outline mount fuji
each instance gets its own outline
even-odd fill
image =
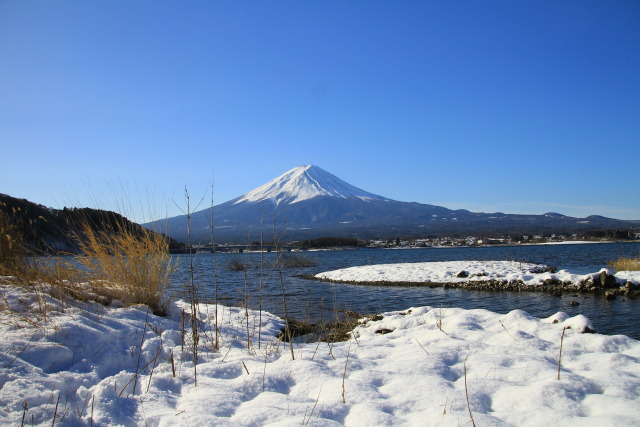
[[[294,168],[264,185],[249,192],[234,201],[234,205],[249,202],[261,202],[267,200],[271,201],[276,207],[281,204],[292,204],[319,197],[334,197],[342,199],[357,199],[365,201],[374,200],[389,200],[383,197],[367,192],[349,184],[315,165],[308,165]]]
[[[234,241],[240,243],[259,240],[261,229],[265,236],[272,236],[274,223],[278,233],[283,232],[287,240],[333,235],[363,238],[376,238],[412,235],[416,237],[432,234],[513,232],[518,233],[586,229],[606,227],[630,227],[629,222],[596,216],[585,218],[575,218],[553,213],[541,215],[512,215],[500,213],[475,213],[465,210],[454,210],[432,205],[397,201],[362,190],[344,181],[315,165],[307,165],[294,168],[265,184],[239,197],[214,207],[214,235],[217,242]],[[166,233],[178,241],[187,242],[187,218],[182,215],[142,225],[148,228]],[[211,238],[211,207],[191,214],[191,241],[196,242],[209,242]]]

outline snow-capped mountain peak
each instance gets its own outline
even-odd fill
[[[321,196],[328,196],[346,199],[377,200],[387,200],[386,198],[367,192],[349,184],[315,165],[305,165],[296,167],[267,183],[247,193],[236,200],[234,204],[246,202],[255,202],[269,200],[275,204],[286,203],[291,204]]]

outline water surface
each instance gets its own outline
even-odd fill
[[[422,287],[365,286],[326,283],[302,279],[295,276],[354,266],[387,263],[471,260],[506,260],[539,263],[578,273],[596,272],[611,260],[623,256],[639,256],[640,243],[614,243],[607,244],[553,245],[463,248],[434,248],[401,250],[369,249],[334,251],[300,252],[294,253],[317,263],[314,267],[282,269],[282,283],[279,272],[267,267],[275,261],[275,253],[264,253],[264,269],[260,269],[260,253],[234,254],[225,253],[193,255],[195,281],[204,300],[214,301],[217,282],[218,299],[226,305],[242,305],[246,301],[250,309],[258,309],[262,292],[262,308],[277,315],[283,316],[282,291],[284,287],[289,316],[302,320],[330,319],[335,310],[351,310],[363,313],[374,313],[406,309],[413,306],[456,307],[468,309],[487,309],[501,314],[516,309],[522,309],[537,317],[547,317],[561,310],[572,316],[582,314],[590,318],[599,333],[624,334],[640,340],[640,325],[636,319],[640,301],[619,297],[612,302],[599,295],[565,293],[561,298],[542,293],[488,292]],[[174,296],[184,298],[183,285],[190,281],[188,254],[174,257],[179,266],[172,279],[172,292]],[[253,267],[243,271],[232,271],[228,265],[234,259]],[[570,305],[575,300],[579,305]]]

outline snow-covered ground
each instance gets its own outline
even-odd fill
[[[507,283],[512,282],[518,282],[532,286],[541,285],[548,279],[559,282],[576,284],[596,278],[604,271],[608,274],[614,274],[614,270],[604,269],[596,272],[585,274],[576,274],[564,269],[555,273],[547,272],[547,266],[543,265],[510,261],[448,261],[443,262],[403,263],[359,266],[330,271],[317,274],[316,278],[336,281],[355,282],[409,282],[422,283],[426,282],[441,283],[452,283],[498,281]],[[636,285],[640,284],[640,272],[621,272],[615,273],[615,278],[620,285],[630,282]]]
[[[420,307],[384,314],[382,320],[361,322],[348,342],[295,344],[293,361],[288,345],[274,338],[285,322],[267,313],[262,313],[261,341],[258,347],[259,312],[230,307],[218,306],[220,351],[213,351],[215,305],[200,305],[202,328],[196,387],[188,332],[182,349],[182,309],[189,309],[183,301],[172,304],[169,317],[161,318],[150,314],[145,307],[113,308],[46,299],[51,311],[45,320],[28,314],[38,303],[35,297],[8,285],[1,285],[2,302],[22,311],[0,313],[0,425],[53,425],[83,425],[198,426],[217,425],[342,425],[365,426],[392,425],[470,425],[470,413],[478,426],[495,425],[640,425],[640,343],[628,337],[581,333],[593,327],[585,317],[560,314],[539,320],[518,309],[505,315],[484,310]],[[560,380],[557,374],[562,342]]]

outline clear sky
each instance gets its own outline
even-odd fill
[[[132,217],[143,218],[137,206],[165,205],[163,215],[177,215],[185,184],[196,199],[209,192],[213,177],[216,204],[236,197],[299,165],[315,164],[358,187],[390,198],[486,212],[541,213],[552,211],[580,217],[597,214],[624,219],[640,219],[640,1],[588,1],[210,1],[112,0],[106,1],[0,0],[0,192],[50,206],[93,205],[110,209],[123,193],[134,205]]]

